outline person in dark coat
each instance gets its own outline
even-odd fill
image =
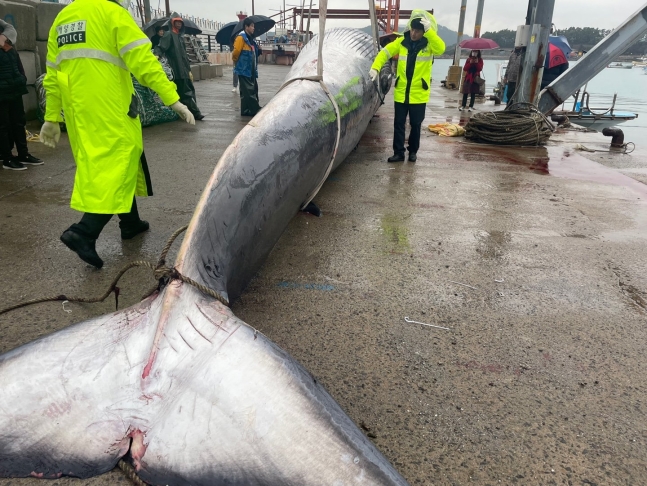
[[[460,112],[466,108],[468,95],[471,96],[468,112],[474,109],[475,96],[480,93],[480,86],[476,79],[479,76],[483,69],[483,62],[480,50],[473,50],[470,54],[464,66],[463,71],[466,73],[462,89],[463,96],[462,105],[459,109]]]
[[[18,34],[12,25],[0,20],[0,157],[3,169],[16,170],[27,170],[25,165],[42,165],[43,161],[29,154],[25,131],[26,121],[22,96],[27,93],[25,72],[18,53],[14,47]],[[14,143],[17,149],[18,156],[13,156],[12,152]]]
[[[164,35],[165,34],[165,30],[163,28],[159,28],[156,33],[156,34],[152,36],[151,40],[152,46],[153,49],[158,46],[159,43],[161,39]]]
[[[192,80],[190,65],[183,38],[184,22],[180,17],[175,17],[171,19],[171,29],[165,33],[153,51],[158,56],[164,55],[169,62],[174,74],[174,80],[180,100],[191,112],[196,120],[202,120],[204,117],[201,113],[196,103],[195,90]]]
[[[544,68],[541,83],[541,91],[549,85],[565,72],[569,69],[569,64],[567,60],[566,62],[555,66],[551,68]]]
[[[241,116],[255,116],[257,112],[261,109],[258,96],[258,57],[260,54],[260,50],[253,37],[255,27],[253,21],[248,17],[243,22],[244,30],[237,35],[234,44],[234,49],[232,55],[232,59],[235,64],[235,68],[234,72],[238,75],[241,101]]]

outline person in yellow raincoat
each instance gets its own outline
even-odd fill
[[[49,33],[46,77],[43,82],[46,93],[46,108],[45,121],[40,134],[44,144],[54,148],[60,137],[61,108],[63,109],[71,147],[77,167],[71,203],[71,208],[85,213],[80,222],[69,227],[61,236],[61,241],[86,262],[98,268],[102,268],[103,262],[95,250],[95,242],[104,227],[115,213],[120,217],[121,239],[129,239],[148,229],[149,224],[139,218],[135,197],[153,195],[143,149],[142,131],[130,72],[143,85],[156,91],[163,102],[190,124],[195,124],[193,115],[179,100],[175,84],[168,80],[160,64],[152,53],[150,41],[123,6],[112,0],[75,0],[58,14]]]
[[[443,54],[445,50],[445,43],[437,34],[437,24],[433,15],[423,10],[413,10],[405,32],[394,41],[385,46],[378,54],[371,68],[370,77],[375,83],[382,67],[393,57],[398,55],[397,71],[394,89],[395,112],[393,149],[394,154],[387,162],[400,162],[405,160],[405,126],[408,114],[411,127],[408,146],[409,154],[408,160],[414,163],[417,159],[417,152],[419,148],[421,128],[425,115],[426,104],[429,100],[433,60],[435,55]]]

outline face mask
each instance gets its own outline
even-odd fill
[[[476,51],[472,51],[471,54],[472,57],[476,57],[477,55]]]

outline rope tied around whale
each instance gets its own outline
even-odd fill
[[[213,290],[181,274],[176,268],[166,266],[166,257],[175,239],[188,228],[187,224],[174,232],[169,239],[164,247],[156,264],[146,261],[134,261],[127,264],[121,269],[111,283],[106,291],[100,296],[92,298],[78,297],[68,297],[64,295],[59,295],[40,298],[30,300],[1,309],[0,310],[0,315],[20,308],[40,303],[56,301],[84,303],[95,303],[104,302],[114,291],[116,306],[118,308],[119,287],[116,286],[123,275],[133,268],[140,267],[146,267],[152,270],[155,278],[158,283],[149,291],[143,296],[142,300],[148,297],[168,283],[172,280],[178,280],[192,286],[200,291],[204,294],[212,297],[228,307],[230,302]]]
[[[277,93],[292,83],[299,80],[318,82],[327,96],[330,100],[334,109],[336,118],[337,132],[334,146],[330,162],[323,177],[314,190],[309,193],[301,208],[303,211],[312,201],[324,184],[331,172],[336,158],[340,142],[341,134],[341,112],[334,96],[330,91],[323,78],[323,41],[325,33],[325,25],[327,14],[327,0],[321,0],[320,4],[319,15],[320,20],[319,25],[318,47],[317,76],[300,76],[291,79],[282,84]]]
[[[473,141],[493,144],[506,145],[534,146],[545,145],[555,130],[554,126],[543,113],[531,104],[527,103],[515,103],[511,108],[504,111],[476,113],[465,126],[466,133],[465,137]]]

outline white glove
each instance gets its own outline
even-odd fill
[[[423,25],[424,31],[425,32],[427,32],[431,27],[431,22],[428,18],[424,17],[420,19],[420,23]]]
[[[55,122],[50,122],[46,121],[41,128],[40,133],[40,139],[43,144],[54,149],[59,141],[60,137],[60,128],[59,123]]]
[[[369,73],[369,76],[372,82],[376,82],[378,78],[379,74],[377,70],[373,69],[371,69]]]
[[[195,121],[194,116],[185,105],[178,101],[169,107],[174,111],[184,120],[191,125],[195,125]]]

